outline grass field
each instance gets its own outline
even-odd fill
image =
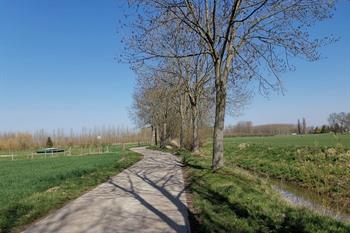
[[[216,232],[214,233],[243,232],[283,233],[287,232],[304,233],[327,233],[331,232],[340,233],[346,233],[350,232],[350,225],[336,221],[328,217],[318,215],[306,209],[296,208],[289,205],[281,199],[268,183],[254,176],[249,176],[233,166],[227,166],[223,169],[215,173],[211,172],[210,166],[211,162],[211,157],[207,155],[199,157],[193,156],[186,152],[181,152],[187,166],[187,180],[191,192],[193,209],[192,222],[194,226],[194,232],[201,233]]]
[[[350,209],[350,149],[349,144],[350,140],[349,135],[339,135],[339,143],[332,142],[333,135],[308,135],[303,137],[293,136],[266,137],[257,139],[255,138],[225,138],[225,158],[228,165],[237,165],[248,170],[261,173],[276,178],[285,180],[312,191],[318,195],[327,196],[332,206],[341,206]],[[211,148],[211,144],[205,148],[206,154],[210,154]],[[319,146],[315,146],[311,141],[319,141]],[[337,146],[329,146],[334,143]]]
[[[346,147],[350,148],[350,134],[337,135],[331,134],[310,134],[308,135],[289,135],[262,137],[229,137],[225,138],[225,144],[232,143],[248,143],[263,144],[267,144],[275,146],[311,146],[315,147],[324,146],[336,146],[338,143]]]
[[[128,167],[140,159],[139,155],[128,150],[123,152],[116,147],[112,153],[100,155],[76,156],[71,156],[48,158],[39,158],[27,160],[25,159],[12,161],[0,160],[0,232],[6,232],[17,231],[21,227],[46,214],[51,210],[60,206],[70,200],[75,198],[94,187],[98,184],[107,180],[109,176],[112,176]]]
[[[284,202],[271,185],[257,175],[253,175],[243,172],[238,166],[265,175],[290,181],[321,195],[328,195],[337,204],[350,207],[350,135],[335,136],[330,134],[322,135],[288,136],[258,137],[235,137],[225,138],[225,168],[215,173],[210,170],[212,145],[208,143],[202,149],[203,155],[198,158],[185,151],[180,152],[187,166],[187,179],[192,196],[193,213],[192,222],[195,222],[195,232],[296,232],[300,233],[307,232],[350,232],[350,223],[342,223],[328,217],[321,216],[306,209],[293,207]]]

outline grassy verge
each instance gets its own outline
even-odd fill
[[[30,223],[46,214],[51,210],[59,207],[68,201],[77,197],[99,184],[107,180],[109,176],[113,176],[133,164],[140,159],[140,155],[129,151],[122,152],[118,150],[112,153],[100,155],[55,157],[46,159],[41,158],[30,160],[6,161],[0,161],[0,232],[14,232],[18,231],[25,225]]]
[[[246,169],[265,174],[272,177],[289,181],[312,191],[316,194],[328,197],[331,202],[330,204],[336,206],[343,206],[350,209],[350,150],[341,146],[331,147],[311,147],[289,146],[272,146],[261,144],[243,144],[227,143],[225,146],[225,157],[228,165],[237,165]],[[210,150],[210,145],[206,149],[207,154]]]
[[[296,232],[300,233],[307,232],[350,232],[350,226],[336,221],[327,217],[320,216],[305,209],[295,208],[282,201],[278,195],[272,190],[270,186],[263,181],[255,177],[250,176],[231,166],[227,166],[223,169],[213,174],[210,169],[210,156],[196,157],[192,156],[187,153],[181,152],[187,166],[186,175],[189,185],[189,189],[191,193],[192,210],[196,222],[194,232],[266,232]]]

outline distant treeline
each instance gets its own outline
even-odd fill
[[[276,135],[289,134],[296,133],[296,125],[290,124],[270,124],[260,125],[254,126],[252,122],[250,121],[246,121],[244,122],[239,122],[235,125],[229,125],[225,130],[225,136],[267,136]]]
[[[80,147],[95,146],[108,144],[149,142],[152,136],[150,129],[132,130],[127,128],[103,127],[96,127],[92,129],[83,128],[79,133],[71,129],[68,134],[62,129],[54,130],[50,133],[42,129],[34,132],[35,133],[23,132],[12,132],[0,133],[0,151],[4,151],[22,150],[46,147],[47,141],[50,136],[54,147],[63,147],[82,146]]]
[[[328,118],[328,125],[325,124],[320,126],[307,126],[306,118],[302,118],[302,122],[298,119],[296,124],[270,124],[260,125],[254,126],[251,121],[245,121],[239,122],[235,125],[230,125],[225,128],[225,136],[270,136],[274,135],[299,134],[314,134],[331,133],[331,132],[336,134],[341,133],[346,133],[350,132],[350,113],[341,112],[339,113],[331,113]]]

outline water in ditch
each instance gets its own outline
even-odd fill
[[[346,209],[342,206],[336,206],[329,204],[331,203],[328,197],[318,195],[305,189],[293,184],[289,183],[285,181],[273,179],[269,178],[268,180],[272,185],[272,186],[284,199],[288,201],[294,205],[304,207],[309,209],[322,215],[327,216],[334,218],[339,221],[350,222],[350,210]]]

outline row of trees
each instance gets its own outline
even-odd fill
[[[94,145],[104,144],[127,143],[149,142],[150,134],[150,129],[143,129],[136,131],[125,128],[105,127],[100,128],[96,127],[92,129],[83,128],[80,132],[76,132],[70,129],[69,133],[65,133],[63,129],[54,130],[49,133],[44,130],[39,130],[33,133],[23,132],[11,133],[0,133],[0,151],[6,151],[21,150],[42,148],[47,146],[47,141],[49,137],[54,142],[54,146],[59,147],[66,147],[77,146],[86,147]]]
[[[297,125],[291,124],[270,124],[260,125],[254,126],[251,121],[243,121],[239,122],[235,125],[230,125],[225,128],[225,136],[264,136],[285,134],[289,134],[296,133],[300,135],[305,134],[314,134],[331,133],[329,132],[338,133],[345,133],[350,131],[350,113],[341,112],[339,113],[331,113],[328,118],[329,125],[325,124],[321,126],[307,126],[306,119],[303,117],[301,122],[298,118]]]
[[[204,95],[208,94],[205,90],[205,84],[202,79],[192,80],[184,78],[179,80],[175,75],[173,80],[168,77],[168,72],[157,72],[148,74],[139,74],[137,88],[134,95],[134,99],[133,112],[136,116],[136,120],[141,127],[148,126],[152,129],[153,138],[153,142],[157,145],[164,147],[174,138],[179,138],[179,147],[191,148],[194,152],[198,152],[200,144],[200,129],[207,128],[210,124],[210,119],[212,115],[212,101],[208,100]]]
[[[257,87],[261,93],[266,94],[271,90],[278,90],[280,86],[280,73],[295,69],[290,63],[290,57],[296,56],[311,61],[318,59],[317,48],[332,41],[328,38],[312,39],[308,33],[309,28],[316,22],[330,17],[336,2],[327,0],[211,0],[129,0],[132,10],[137,14],[127,18],[125,26],[130,27],[129,34],[124,41],[126,46],[125,57],[139,76],[139,81],[135,96],[135,112],[139,122],[149,125],[160,134],[161,143],[163,147],[167,138],[178,133],[182,142],[184,130],[188,127],[188,119],[191,119],[192,133],[192,150],[198,151],[198,128],[213,111],[213,144],[212,165],[213,171],[224,166],[223,148],[224,126],[226,112],[236,112],[237,108],[246,102],[249,91]],[[185,115],[188,107],[190,116]]]
[[[296,132],[296,128],[295,125],[291,124],[272,124],[256,125],[256,126],[250,121],[241,121],[243,122],[239,122],[235,125],[230,125],[225,128],[225,136],[265,136],[280,135],[284,135],[291,134]]]
[[[306,134],[308,130],[307,131],[306,119],[304,118],[302,118],[302,124],[298,118],[297,127],[297,132],[299,135],[304,134]]]
[[[341,112],[339,113],[331,113],[328,118],[328,121],[330,130],[336,133],[340,133],[349,132],[350,130],[350,113]]]
[[[302,125],[298,119],[297,130],[298,134],[307,134],[305,133],[316,134],[329,133],[331,132],[336,134],[339,133],[345,133],[350,131],[350,113],[341,112],[339,113],[331,113],[328,118],[328,125],[325,124],[320,126],[313,126],[307,127],[305,118],[303,118]]]

